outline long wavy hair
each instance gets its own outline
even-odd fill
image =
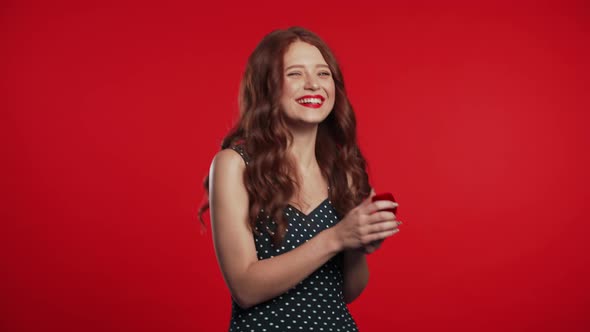
[[[318,125],[315,153],[322,175],[330,182],[329,198],[337,213],[337,217],[342,217],[369,195],[370,190],[366,162],[357,143],[356,121],[353,109],[348,99],[341,71],[334,55],[325,43],[315,34],[301,27],[292,27],[285,30],[275,30],[264,37],[250,56],[240,85],[239,98],[240,119],[224,138],[221,145],[222,150],[242,143],[250,159],[245,171],[243,181],[249,197],[249,224],[254,233],[261,209],[276,222],[274,230],[267,229],[275,245],[279,244],[283,241],[288,223],[284,215],[284,209],[290,200],[299,189],[294,162],[288,155],[288,145],[292,138],[280,101],[283,84],[283,57],[289,46],[296,41],[303,41],[318,48],[329,67],[335,84],[335,99],[334,108],[327,118]],[[207,199],[199,210],[199,218],[203,224],[202,214],[210,207]],[[204,186],[207,193],[209,188],[209,176],[204,179]]]

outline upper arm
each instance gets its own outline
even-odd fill
[[[249,225],[249,210],[248,195],[243,182],[243,176],[245,169],[244,161],[236,152],[230,149],[226,149],[217,153],[211,165],[209,177],[209,192],[211,224],[214,245],[219,265],[230,291],[234,293],[240,277],[257,258],[253,235]]]

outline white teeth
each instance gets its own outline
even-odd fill
[[[300,99],[296,102],[303,104],[309,104],[307,103],[316,104],[321,104],[322,102],[323,101],[319,98],[302,98],[304,99]]]

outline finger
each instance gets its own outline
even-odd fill
[[[398,228],[399,224],[397,222],[393,221],[385,221],[366,226],[366,230],[367,234],[378,233],[388,231],[390,231]]]
[[[374,233],[364,236],[361,242],[362,242],[364,246],[374,241],[381,240],[382,240],[391,236],[399,232],[399,229],[392,229],[394,230],[383,231],[385,232]]]
[[[369,216],[367,219],[367,223],[370,224],[388,221],[396,221],[396,217],[394,213],[387,211],[377,211]]]
[[[379,201],[372,202],[369,204],[365,204],[361,207],[364,214],[369,214],[369,215],[377,211],[381,210],[392,209],[398,207],[398,203],[387,200],[377,200]]]

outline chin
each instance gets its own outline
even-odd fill
[[[291,123],[296,123],[300,125],[317,125],[325,120],[329,115],[332,112],[320,109],[316,109],[314,110],[304,110],[303,112],[299,111],[292,112],[291,114],[287,114],[287,117]]]
[[[312,117],[314,118],[309,117],[305,118],[299,117],[295,118],[290,118],[288,122],[289,122],[290,126],[297,127],[310,127],[319,125],[320,123],[326,119],[326,117]]]
[[[316,124],[316,125],[322,122],[328,117],[329,113],[321,116],[314,116],[306,117],[301,119],[301,122],[303,122],[311,124]]]

